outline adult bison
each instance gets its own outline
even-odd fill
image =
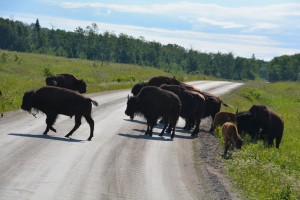
[[[75,115],[75,127],[64,137],[69,137],[79,128],[81,124],[81,119],[83,115],[90,126],[90,135],[88,140],[91,140],[93,136],[94,126],[94,121],[91,116],[92,104],[96,106],[98,105],[97,102],[89,98],[83,96],[74,91],[62,88],[54,87],[50,86],[46,86],[41,88],[36,91],[29,91],[24,94],[22,103],[21,108],[26,111],[31,112],[32,108],[41,111],[47,115],[46,121],[47,127],[43,134],[46,135],[50,129],[55,132],[57,131],[52,127],[56,120],[58,114],[62,114],[71,117]]]
[[[245,133],[249,134],[252,140],[263,139],[262,137],[261,139],[261,135],[260,133],[261,129],[258,124],[254,121],[254,117],[253,114],[248,111],[244,111],[242,112],[236,112],[236,122],[239,134],[240,133],[243,137],[244,133]]]
[[[74,76],[70,74],[54,74],[56,75],[51,75],[47,77],[46,78],[46,85],[51,86],[53,86],[65,88],[72,90],[77,91],[80,93],[86,93],[86,82],[81,79],[79,79]]]
[[[279,147],[283,134],[284,126],[284,122],[282,117],[275,112],[268,108],[264,105],[253,105],[250,109],[249,111],[253,116],[254,123],[258,126],[261,127],[262,131],[261,133],[264,138],[265,143],[266,143],[270,146],[274,146],[273,140],[276,139],[276,148],[280,148]]]
[[[206,104],[204,113],[203,118],[210,117],[212,118],[212,122],[213,121],[216,114],[220,111],[222,105],[226,106],[227,107],[231,107],[225,103],[218,97],[210,93],[201,91],[198,89],[188,84],[179,81],[174,78],[171,78],[163,76],[158,76],[150,79],[148,83],[141,83],[137,84],[133,87],[131,91],[133,95],[137,95],[141,89],[142,88],[146,86],[154,86],[158,87],[162,85],[162,84],[171,85],[178,85],[188,90],[200,93],[202,95],[205,97]],[[213,128],[213,124],[211,124],[210,132]],[[194,122],[189,122],[192,123]]]
[[[131,93],[135,96],[139,93],[142,88],[146,86],[154,86],[159,87],[164,84],[169,85],[177,85],[185,88],[188,89],[192,90],[193,87],[189,85],[179,81],[174,78],[176,77],[172,78],[163,76],[152,77],[148,82],[139,83],[134,86],[131,91]]]
[[[125,114],[129,116],[133,116],[137,114],[141,114],[146,118],[147,122],[147,130],[144,135],[148,135],[152,136],[153,127],[156,125],[158,118],[162,117],[165,123],[164,127],[160,135],[162,136],[168,124],[172,129],[171,139],[173,139],[175,135],[175,127],[178,120],[180,114],[181,104],[180,100],[177,95],[171,92],[152,86],[145,86],[140,92],[137,96],[128,97],[127,106]]]
[[[182,105],[180,115],[183,118],[187,120],[185,121],[191,121],[191,120],[195,121],[196,125],[194,131],[192,132],[192,136],[198,135],[199,131],[200,123],[204,113],[205,107],[205,98],[200,94],[196,92],[187,90],[184,88],[180,86],[176,85],[168,85],[164,84],[159,87],[161,88],[172,92],[178,96],[180,100]]]

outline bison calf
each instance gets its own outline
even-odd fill
[[[86,84],[81,78],[80,80],[78,79],[74,76],[70,74],[58,74],[54,75],[51,75],[46,78],[46,85],[51,86],[53,86],[65,88],[72,90],[77,91],[80,93],[85,93],[86,91]]]
[[[127,106],[125,114],[129,116],[133,116],[137,114],[141,114],[146,118],[147,122],[147,130],[144,135],[148,135],[152,136],[153,127],[155,126],[159,117],[162,117],[165,123],[165,125],[160,135],[161,137],[169,124],[173,131],[171,135],[171,139],[173,139],[175,135],[175,127],[178,120],[180,114],[181,104],[180,100],[179,100],[178,96],[173,93],[159,88],[154,86],[146,86],[141,90],[137,96],[128,97]]]
[[[234,113],[226,112],[218,112],[215,116],[212,127],[212,131],[214,131],[218,126],[222,126],[225,122],[229,122],[236,123],[236,115]]]
[[[238,134],[237,128],[235,124],[231,122],[227,122],[223,124],[222,129],[222,133],[224,141],[224,156],[226,155],[229,148],[230,146],[232,150],[234,147],[240,150],[243,143]]]
[[[29,112],[33,109],[39,110],[46,114],[47,117],[46,120],[47,127],[43,134],[46,135],[50,129],[55,132],[57,131],[52,127],[56,120],[58,114],[62,114],[71,117],[75,115],[75,127],[64,137],[69,137],[79,128],[81,124],[81,119],[83,115],[90,126],[90,135],[88,140],[91,140],[93,136],[94,126],[94,121],[91,116],[92,104],[96,106],[99,104],[97,102],[89,98],[87,98],[71,90],[55,87],[50,86],[46,86],[41,88],[36,91],[29,91],[24,94],[21,108],[24,110]]]

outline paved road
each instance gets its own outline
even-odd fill
[[[150,138],[143,135],[146,128],[145,121],[141,118],[137,118],[132,122],[124,113],[129,90],[122,91],[92,94],[92,98],[100,103],[98,107],[93,107],[93,117],[95,121],[95,133],[92,141],[86,141],[89,135],[89,126],[83,119],[81,127],[73,134],[71,140],[63,137],[74,125],[74,120],[64,116],[59,116],[55,125],[58,133],[49,132],[47,137],[41,134],[45,128],[45,116],[41,112],[36,118],[22,110],[5,114],[4,118],[0,119],[0,200],[28,199],[33,200],[62,199],[66,200],[121,199],[135,199],[139,200],[146,199],[181,199],[204,199],[208,195],[203,186],[206,180],[198,180],[194,166],[193,159],[192,139],[189,134],[180,129],[184,123],[179,120],[178,129],[174,141],[170,141],[170,135],[165,134],[163,138],[159,137],[161,127],[154,128],[154,137]],[[241,85],[237,83],[200,81],[191,83],[203,90],[218,94],[222,94]]]

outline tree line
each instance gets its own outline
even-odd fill
[[[252,58],[235,57],[232,53],[211,53],[201,52],[191,49],[186,49],[175,44],[162,45],[158,42],[152,41],[147,41],[142,37],[134,38],[125,34],[121,34],[117,35],[109,32],[98,33],[98,28],[96,22],[85,28],[77,27],[73,32],[57,29],[50,29],[41,27],[38,19],[33,24],[26,24],[22,22],[8,19],[0,18],[0,48],[8,50],[38,53],[73,58],[77,58],[93,60],[99,60],[103,62],[113,62],[131,64],[135,64],[143,66],[150,66],[164,70],[168,72],[175,72],[182,71],[195,74],[199,73],[226,79],[242,80],[246,79],[251,80],[258,78],[262,78],[271,81],[300,81],[300,54],[296,54],[292,56],[284,56],[276,57],[269,62],[257,59],[253,53]]]

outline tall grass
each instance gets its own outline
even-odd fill
[[[80,59],[70,59],[45,55],[27,53],[15,52],[0,50],[0,91],[2,92],[2,96],[0,96],[0,113],[6,111],[19,108],[21,104],[22,98],[24,91],[35,89],[45,85],[45,76],[51,74],[70,73],[87,82],[87,93],[115,90],[129,88],[135,84],[147,80],[152,77],[162,75],[172,77],[174,74],[178,80],[184,81],[201,79],[205,79],[208,77],[197,75],[187,75],[183,73],[171,74],[155,68],[147,67],[143,67],[135,65],[111,63],[105,62],[84,60]]]
[[[282,141],[279,150],[275,148],[266,148],[261,141],[253,143],[246,139],[241,151],[234,151],[231,158],[225,161],[227,170],[233,179],[236,186],[242,190],[245,198],[250,199],[300,199],[300,109],[300,82],[282,82],[272,84],[260,81],[262,82],[252,82],[224,97],[225,102],[229,102],[241,111],[248,110],[254,104],[264,104],[276,112],[283,116],[285,128]],[[230,109],[223,109],[228,111]]]

